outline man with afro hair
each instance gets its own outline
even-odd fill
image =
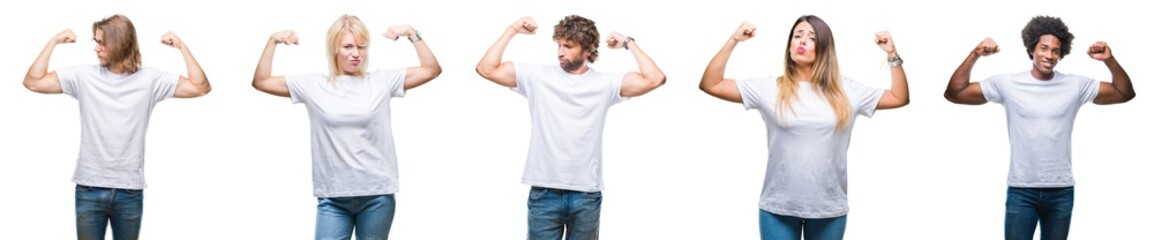
[[[970,73],[979,58],[999,52],[999,47],[992,39],[986,38],[972,50],[953,74],[944,95],[947,100],[956,104],[979,105],[991,102],[1002,104],[1005,108],[1011,149],[1005,220],[1005,239],[1033,239],[1035,229],[1040,223],[1041,239],[1066,239],[1069,231],[1074,199],[1074,185],[1071,156],[1071,135],[1076,114],[1083,104],[1090,102],[1101,105],[1124,103],[1136,97],[1130,78],[1112,54],[1110,47],[1104,41],[1091,44],[1087,52],[1090,58],[1103,62],[1111,73],[1111,82],[1097,81],[1087,77],[1054,71],[1057,62],[1070,53],[1074,36],[1060,17],[1038,16],[1030,20],[1021,33],[1028,57],[1033,61],[1029,71],[992,76],[980,82],[970,82]]]

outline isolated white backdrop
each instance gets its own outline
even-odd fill
[[[745,78],[780,74],[785,35],[798,15],[817,14],[833,27],[844,73],[868,85],[889,88],[883,53],[872,42],[874,30],[891,30],[909,76],[912,104],[901,109],[881,111],[872,119],[859,119],[850,150],[850,206],[847,239],[1001,239],[1008,149],[1003,109],[999,105],[967,106],[950,104],[940,96],[950,75],[972,47],[988,36],[1000,42],[1003,52],[980,60],[972,75],[977,79],[995,74],[1028,70],[1029,62],[1018,34],[1029,18],[1041,13],[1062,17],[1076,36],[1072,52],[1056,69],[1106,80],[1110,74],[1103,64],[1087,57],[1084,50],[1095,40],[1107,41],[1142,93],[1147,92],[1151,51],[1140,25],[1149,21],[1132,1],[967,1],[926,3],[890,1],[699,1],[672,3],[603,0],[577,1],[240,1],[229,4],[182,1],[50,1],[15,2],[0,9],[0,22],[8,34],[0,40],[0,75],[9,82],[0,88],[4,117],[0,118],[0,206],[6,206],[0,239],[67,239],[75,237],[72,173],[79,143],[78,105],[66,95],[41,95],[26,90],[18,82],[50,36],[71,27],[81,40],[91,38],[91,22],[116,13],[126,14],[137,26],[145,66],[185,73],[179,52],[158,43],[161,35],[171,29],[186,42],[205,70],[215,90],[201,99],[169,99],[156,107],[148,136],[143,239],[310,239],[313,232],[316,199],[311,196],[308,124],[304,107],[250,88],[251,77],[267,37],[276,30],[295,29],[302,37],[300,46],[278,47],[273,74],[324,73],[323,34],[338,15],[348,13],[360,16],[373,32],[371,69],[416,66],[416,55],[407,41],[391,42],[378,35],[392,24],[409,24],[420,30],[445,70],[440,77],[393,102],[393,123],[400,162],[401,186],[392,237],[396,239],[522,239],[525,234],[527,186],[519,184],[530,130],[525,98],[479,77],[472,68],[507,25],[522,16],[533,16],[542,27],[536,36],[516,36],[505,54],[505,60],[555,63],[551,27],[566,14],[579,14],[595,20],[604,37],[612,30],[631,35],[669,77],[666,86],[610,109],[604,142],[605,190],[601,230],[604,239],[753,239],[757,237],[757,203],[765,166],[765,132],[757,113],[701,93],[696,87],[706,64],[742,20],[758,25],[758,37],[740,44],[730,62],[727,77]],[[1073,141],[1077,196],[1071,239],[1115,239],[1145,235],[1152,198],[1143,191],[1151,181],[1150,126],[1138,121],[1152,111],[1148,95],[1142,95],[1129,103],[1112,106],[1086,105],[1079,114]],[[96,63],[90,40],[57,47],[49,69]],[[635,61],[627,51],[602,48],[601,60],[591,66],[601,71],[635,71]]]

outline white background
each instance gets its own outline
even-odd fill
[[[1151,76],[1145,12],[1133,1],[966,1],[919,3],[888,1],[697,1],[648,5],[657,2],[601,0],[581,1],[240,1],[227,4],[215,1],[25,1],[0,8],[0,23],[7,34],[0,39],[0,75],[8,82],[0,87],[0,204],[4,209],[0,239],[67,239],[75,237],[73,172],[79,141],[78,104],[66,95],[40,95],[27,90],[18,83],[47,40],[64,29],[73,29],[82,41],[57,47],[49,69],[96,63],[90,23],[123,12],[136,24],[145,66],[185,73],[179,51],[159,44],[159,36],[171,29],[187,43],[207,74],[215,90],[199,99],[172,99],[157,105],[148,134],[143,239],[312,239],[316,200],[311,194],[308,121],[304,106],[254,90],[249,82],[268,35],[279,30],[296,29],[302,38],[300,46],[278,47],[273,74],[325,73],[324,33],[343,12],[360,16],[373,32],[371,69],[415,66],[418,60],[408,41],[391,42],[380,36],[389,25],[410,24],[420,31],[442,64],[444,74],[392,104],[402,184],[392,234],[395,239],[524,239],[528,186],[520,184],[530,131],[525,98],[477,76],[473,66],[507,26],[522,16],[533,16],[542,27],[536,36],[517,35],[506,52],[505,60],[555,64],[552,26],[567,14],[579,14],[596,21],[603,37],[613,30],[631,35],[668,76],[667,84],[645,96],[626,101],[610,110],[604,141],[605,191],[600,231],[604,239],[753,239],[757,237],[757,203],[766,162],[765,131],[758,113],[704,94],[696,88],[705,65],[743,20],[758,25],[758,37],[738,45],[725,76],[747,78],[782,74],[782,49],[792,22],[802,14],[817,14],[833,27],[844,74],[866,84],[887,89],[890,81],[883,54],[872,42],[874,30],[891,30],[908,74],[912,104],[858,120],[849,154],[850,206],[847,239],[1001,239],[1009,148],[1001,105],[964,106],[949,103],[941,95],[951,73],[977,43],[989,36],[1001,44],[1002,53],[981,59],[973,71],[974,81],[995,74],[1028,70],[1030,64],[1019,34],[1026,22],[1038,13],[1062,17],[1076,36],[1072,51],[1056,69],[1109,81],[1108,69],[1084,53],[1093,41],[1106,40],[1143,95],[1126,104],[1108,106],[1086,105],[1079,114],[1073,139],[1077,193],[1070,239],[1121,239],[1147,235],[1150,209],[1151,127],[1138,121],[1152,112],[1146,83]],[[602,56],[592,67],[601,71],[636,71],[635,61],[627,51],[601,48]]]

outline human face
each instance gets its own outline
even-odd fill
[[[1061,43],[1059,39],[1053,35],[1047,34],[1041,36],[1037,44],[1033,50],[1033,68],[1031,72],[1035,78],[1047,80],[1053,77],[1053,69],[1061,58]]]
[[[802,21],[795,26],[792,35],[788,51],[792,60],[799,65],[809,66],[815,61],[816,41],[816,35],[813,27],[809,22]]]
[[[345,31],[342,36],[338,46],[338,51],[336,51],[336,59],[341,72],[345,75],[355,75],[361,67],[361,63],[367,52],[367,44],[362,43],[358,43],[354,35],[350,32]]]
[[[590,54],[582,48],[579,44],[574,41],[562,38],[557,39],[558,47],[558,58],[560,66],[566,71],[572,73],[578,72],[585,67],[585,61]]]
[[[95,43],[94,51],[96,52],[99,62],[101,66],[105,66],[109,64],[109,55],[105,46],[104,35],[104,31],[100,29],[95,29],[93,40]]]

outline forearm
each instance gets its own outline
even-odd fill
[[[699,88],[705,90],[720,83],[724,78],[724,74],[727,63],[737,43],[737,39],[730,38],[716,55],[712,59],[707,66],[700,83]]]
[[[904,69],[901,65],[896,67],[891,67],[891,86],[890,91],[893,96],[897,99],[902,102],[909,103],[909,98],[908,83]]]
[[[272,67],[274,55],[277,45],[278,44],[275,39],[270,38],[266,44],[258,63],[256,70],[254,74],[253,83],[254,85],[258,82],[262,80],[267,79],[272,77]]]
[[[1111,83],[1118,92],[1126,99],[1132,99],[1136,94],[1134,90],[1129,76],[1128,75],[1115,58],[1112,57],[1104,61],[1112,75],[1112,81]]]
[[[955,71],[952,76],[946,90],[946,97],[949,98],[960,94],[970,85],[970,74],[976,62],[980,56],[978,54],[971,52],[959,67]]]
[[[199,64],[194,57],[186,44],[181,44],[180,50],[184,59],[186,66],[188,77],[189,83],[191,83],[198,88],[207,92],[211,87],[203,70]]]
[[[503,55],[503,53],[513,37],[517,34],[516,30],[511,28],[507,28],[499,39],[489,48],[477,67],[478,73],[484,75],[500,67]]]
[[[639,72],[644,79],[658,85],[664,84],[666,78],[664,73],[648,55],[638,47],[635,41],[629,41],[627,47],[635,58],[639,67]]]
[[[420,67],[428,70],[435,75],[438,75],[442,70],[440,65],[438,61],[424,40],[420,40],[413,43],[415,49],[419,59]]]
[[[57,43],[54,41],[50,41],[44,48],[38,56],[30,67],[25,77],[24,82],[26,85],[30,83],[44,78],[48,73],[48,68],[49,60],[52,54]]]

